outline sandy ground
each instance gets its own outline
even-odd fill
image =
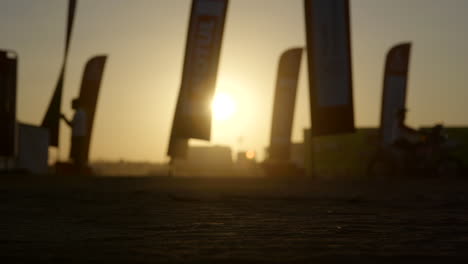
[[[322,181],[306,179],[277,179],[255,178],[249,179],[175,178],[149,177],[143,178],[67,177],[0,175],[0,259],[23,262],[106,263],[297,263],[319,259],[321,263],[354,259],[374,261],[383,257],[391,263],[396,259],[407,259],[411,256],[433,259],[468,255],[468,180],[440,179],[411,179],[373,182],[357,181]]]

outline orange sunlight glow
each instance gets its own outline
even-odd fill
[[[225,93],[217,93],[214,98],[211,107],[214,119],[218,121],[224,121],[229,119],[235,114],[236,110],[236,104],[233,98],[229,94]]]
[[[255,156],[255,151],[251,150],[250,150],[246,152],[246,157],[247,159],[252,160],[254,159],[256,155]]]

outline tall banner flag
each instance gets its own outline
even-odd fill
[[[176,159],[186,159],[187,157],[188,150],[189,146],[189,139],[180,137],[175,137],[171,136],[170,138],[168,154],[171,158]]]
[[[396,120],[396,115],[399,110],[405,108],[406,104],[407,84],[409,63],[411,47],[411,43],[404,43],[395,46],[387,53],[384,73],[384,77],[381,112],[380,129],[380,137],[381,141],[384,145],[391,144],[393,137],[393,130]]]
[[[14,52],[6,51],[0,51],[0,156],[9,157],[16,155],[17,138],[16,119],[16,102],[17,80],[17,56]]]
[[[64,80],[65,70],[67,60],[68,56],[69,46],[75,14],[76,4],[76,0],[69,0],[68,11],[67,29],[66,34],[65,42],[64,57],[59,78],[57,82],[55,90],[46,113],[43,119],[41,126],[49,129],[49,145],[58,147],[59,141],[59,128],[61,108],[62,93]]]
[[[186,47],[182,81],[175,112],[169,145],[168,155],[172,157],[180,156],[177,150],[179,143],[190,138],[209,140],[211,133],[211,113],[210,106],[215,88],[221,47],[225,21],[228,4],[228,0],[193,0],[192,5]]]
[[[86,126],[87,130],[86,137],[83,148],[85,155],[87,162],[89,154],[90,145],[95,114],[97,106],[99,92],[104,70],[105,64],[106,64],[107,56],[96,56],[89,60],[86,65],[85,68],[81,85],[80,93],[79,95],[81,108],[83,109],[86,114],[86,119],[87,123]]]
[[[296,96],[297,87],[303,48],[295,48],[286,51],[282,54],[279,62],[274,99],[273,112],[269,153],[269,159],[287,161],[290,157],[291,138]]]
[[[313,136],[318,136],[342,133],[355,132],[354,119],[351,59],[349,0],[305,0],[306,37],[307,41],[308,62],[312,133]]]

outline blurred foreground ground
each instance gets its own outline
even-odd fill
[[[286,263],[297,263],[309,260],[335,260],[366,259],[373,263],[375,258],[390,257],[389,263],[397,259],[406,259],[410,256],[422,257],[446,257],[467,255],[468,243],[468,180],[442,179],[403,179],[381,182],[349,181],[321,181],[297,178],[293,179],[246,178],[238,179],[142,177],[138,178],[31,176],[1,175],[0,184],[0,253],[3,264],[15,261],[33,262],[92,263]]]

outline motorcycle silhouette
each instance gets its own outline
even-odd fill
[[[385,178],[397,176],[411,176],[416,175],[426,177],[458,177],[463,175],[463,164],[461,160],[452,155],[454,149],[459,147],[459,143],[449,139],[442,125],[436,125],[427,133],[422,133],[423,138],[420,143],[410,148],[400,147],[398,144],[389,146],[380,146],[376,153],[370,161],[367,170],[367,175],[372,178]]]

